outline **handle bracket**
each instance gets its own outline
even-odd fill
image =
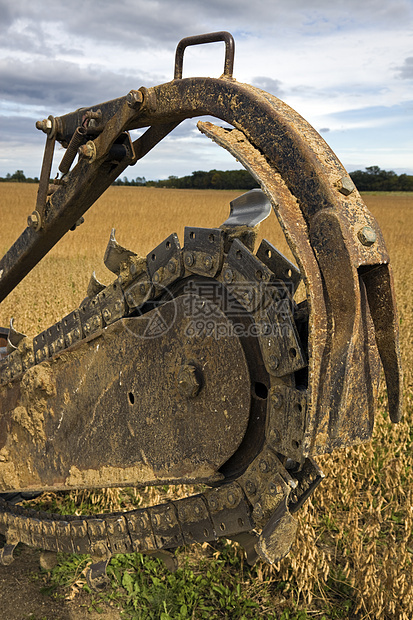
[[[220,31],[218,32],[210,33],[186,37],[179,42],[176,49],[174,79],[182,79],[183,61],[184,50],[189,46],[215,42],[224,41],[225,45],[224,76],[232,79],[234,60],[235,46],[233,37],[228,31]]]

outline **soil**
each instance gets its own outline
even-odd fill
[[[47,574],[40,571],[40,552],[29,548],[23,545],[19,545],[14,562],[8,566],[0,566],[0,613],[2,620],[121,620],[121,615],[119,610],[99,602],[99,612],[94,610],[89,611],[93,597],[85,592],[81,592],[72,600],[65,600],[63,595],[56,591],[51,595],[41,591],[47,587]]]

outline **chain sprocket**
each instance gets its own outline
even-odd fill
[[[105,256],[105,264],[119,276],[112,284],[103,288],[92,278],[89,294],[80,307],[33,339],[20,338],[18,345],[0,364],[5,394],[9,383],[19,382],[29,368],[47,364],[78,350],[85,341],[92,347],[108,329],[126,317],[153,315],[152,326],[162,331],[163,324],[156,325],[159,308],[183,298],[185,291],[192,291],[187,336],[192,337],[205,330],[213,330],[215,338],[220,327],[217,304],[228,314],[232,314],[231,327],[244,329],[248,326],[248,335],[243,334],[244,350],[248,351],[248,340],[259,346],[261,362],[265,367],[269,383],[254,382],[251,389],[262,392],[257,396],[271,412],[263,417],[254,443],[237,451],[220,470],[221,484],[200,494],[164,504],[121,513],[84,517],[55,515],[24,508],[0,500],[0,527],[7,539],[0,561],[11,562],[13,548],[20,542],[50,551],[90,553],[94,560],[88,575],[89,582],[96,587],[103,583],[106,566],[112,554],[134,552],[159,553],[186,544],[216,540],[220,536],[237,539],[246,547],[249,559],[252,563],[259,555],[272,563],[287,553],[293,539],[296,525],[291,515],[322,479],[322,473],[310,458],[300,463],[290,457],[298,456],[299,436],[289,444],[289,464],[281,445],[289,439],[280,433],[280,419],[274,424],[277,410],[287,416],[290,409],[305,407],[306,397],[305,384],[295,388],[294,372],[305,382],[306,355],[298,333],[295,317],[305,326],[305,303],[299,309],[292,298],[300,277],[296,268],[266,241],[262,242],[256,256],[242,240],[251,247],[256,230],[244,224],[215,229],[185,228],[185,247],[180,248],[176,235],[172,235],[141,260],[117,244],[113,231]],[[281,523],[283,535],[279,540],[273,533]]]

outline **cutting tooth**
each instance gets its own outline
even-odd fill
[[[97,591],[102,591],[108,588],[110,581],[106,573],[106,569],[109,562],[111,558],[106,558],[95,562],[88,566],[85,572],[86,576],[87,583],[92,590]]]
[[[10,544],[6,542],[6,544],[1,548],[0,549],[0,565],[9,565],[13,562],[14,558],[13,553],[18,543],[16,543]]]
[[[20,342],[26,337],[25,334],[18,332],[14,327],[14,318],[11,318],[10,322],[10,326],[7,341],[7,353],[10,353],[17,349]]]
[[[106,287],[97,279],[95,271],[93,271],[92,275],[89,282],[87,289],[87,297],[91,299],[97,295],[99,293]]]
[[[137,254],[123,247],[116,241],[115,236],[115,229],[112,229],[109,241],[105,252],[104,259],[104,263],[107,268],[114,274],[119,275],[121,268],[121,264],[127,260],[130,256],[135,256]]]
[[[223,223],[221,227],[245,226],[250,227],[254,227],[267,218],[271,212],[271,203],[262,190],[258,189],[252,189],[230,202],[230,217]]]

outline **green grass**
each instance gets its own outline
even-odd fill
[[[161,560],[140,554],[121,554],[113,557],[108,567],[110,586],[104,593],[97,594],[90,591],[86,583],[84,572],[91,560],[88,555],[76,555],[58,554],[58,565],[47,573],[43,572],[45,584],[41,592],[54,596],[83,588],[92,595],[89,610],[100,611],[104,602],[121,610],[122,617],[129,620],[184,620],[192,618],[209,620],[223,618],[242,620],[261,618],[272,620],[307,620],[316,617],[322,620],[346,618],[353,605],[351,594],[352,590],[340,575],[330,583],[332,598],[337,600],[337,606],[330,603],[315,613],[284,605],[279,609],[274,608],[274,598],[280,599],[287,584],[281,581],[267,580],[263,577],[260,564],[252,568],[245,564],[240,549],[224,540],[209,547],[208,553],[195,546],[189,554],[187,549],[178,550],[177,555],[180,566],[175,573],[169,572]]]

